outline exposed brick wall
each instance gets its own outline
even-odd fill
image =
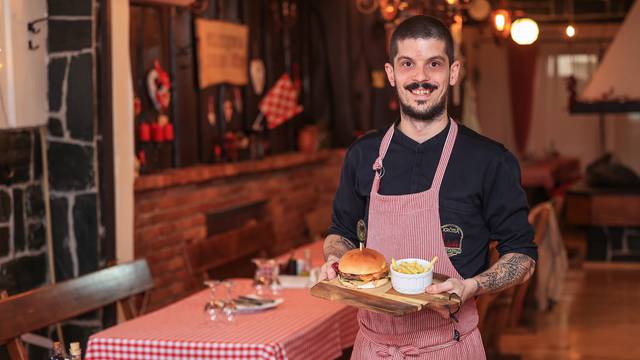
[[[150,307],[154,309],[174,301],[196,290],[185,266],[183,251],[185,243],[204,239],[206,235],[205,213],[210,210],[261,198],[268,199],[267,207],[274,224],[276,243],[273,253],[281,253],[308,240],[306,232],[305,215],[314,209],[331,204],[338,183],[344,150],[324,151],[315,161],[306,163],[298,157],[283,156],[265,160],[277,165],[268,171],[256,172],[246,172],[238,176],[218,177],[202,182],[202,166],[171,173],[181,179],[180,184],[165,188],[137,191],[135,195],[135,257],[146,257],[149,262],[156,286],[151,295]],[[140,185],[148,181],[144,177],[137,180],[136,188],[148,188]],[[234,167],[230,165],[213,165],[209,171],[216,172],[216,166]],[[198,179],[197,183],[186,183],[188,178]],[[240,163],[236,166],[247,168],[253,165]],[[296,164],[291,167],[285,166],[286,160]],[[256,168],[265,169],[256,163]]]

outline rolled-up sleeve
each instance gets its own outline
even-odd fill
[[[333,204],[332,223],[327,233],[332,234],[339,235],[349,240],[356,246],[358,242],[356,228],[357,221],[364,218],[366,202],[366,198],[358,194],[357,189],[357,180],[356,173],[357,157],[351,149],[346,152],[343,166],[341,172],[339,185],[334,198]]]
[[[537,248],[534,242],[534,231],[528,220],[528,207],[526,195],[521,186],[520,177],[520,168],[517,160],[510,152],[506,150],[492,162],[485,173],[483,184],[483,212],[485,221],[490,232],[490,239],[498,241],[497,249],[501,256],[510,253],[518,253],[527,255],[537,261]]]

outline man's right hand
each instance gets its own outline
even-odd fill
[[[321,266],[319,277],[319,281],[328,280],[334,279],[337,275],[332,265],[340,260],[336,256],[332,255],[329,255],[326,262]]]

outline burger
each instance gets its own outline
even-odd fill
[[[385,284],[389,281],[389,270],[384,256],[379,252],[375,250],[367,248],[360,249],[358,248],[349,251],[344,254],[334,268],[342,285],[350,288],[369,289],[379,287]]]

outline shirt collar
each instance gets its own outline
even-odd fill
[[[442,147],[446,140],[447,135],[450,127],[451,120],[449,120],[446,127],[440,132],[431,138],[422,143],[419,143],[409,137],[401,131],[398,127],[400,121],[399,120],[394,123],[395,130],[393,135],[392,142],[400,145],[404,147],[413,151],[423,151],[437,148],[438,149]]]

